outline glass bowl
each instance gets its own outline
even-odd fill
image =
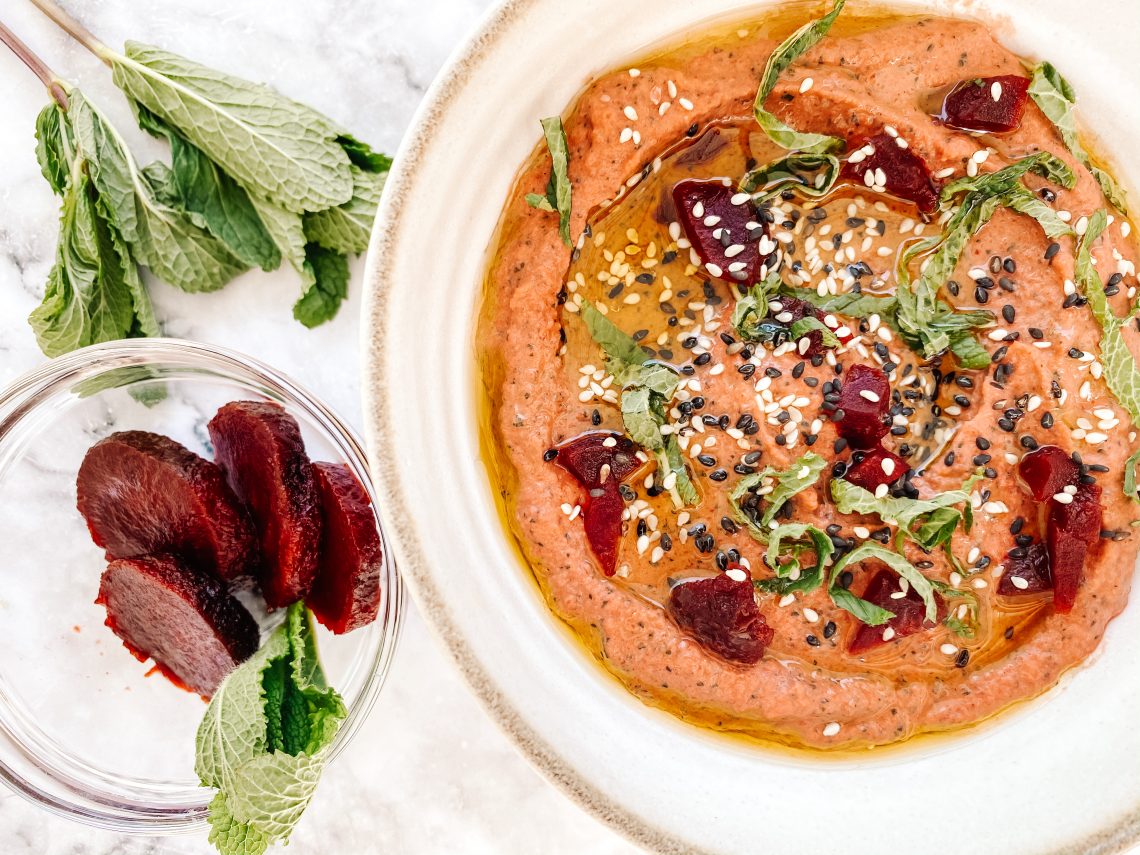
[[[112,831],[169,834],[200,829],[211,793],[199,786],[193,769],[195,733],[206,706],[198,696],[179,689],[132,656],[104,624],[105,610],[94,603],[105,561],[76,508],[76,473],[88,447],[112,432],[133,428],[168,435],[207,458],[213,457],[205,424],[221,404],[240,399],[273,400],[298,419],[311,459],[346,463],[375,499],[362,442],[334,413],[293,381],[251,358],[218,347],[170,339],[147,339],[97,345],[58,358],[13,383],[0,397],[0,626],[0,777],[15,791],[58,815]],[[380,614],[373,624],[339,637],[318,626],[318,644],[329,680],[342,694],[350,713],[337,738],[333,756],[346,746],[374,704],[393,659],[406,599],[382,529],[384,557]],[[240,595],[265,631],[280,621],[283,611],[268,615],[249,595]]]

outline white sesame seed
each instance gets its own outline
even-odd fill
[[[733,258],[742,252],[746,247],[742,244],[732,244],[723,251],[726,258]]]
[[[812,77],[806,77],[802,82],[799,90],[801,94],[806,92],[810,90],[814,82]]]
[[[626,127],[620,132],[619,139],[619,143],[625,143],[631,140],[633,132],[631,128]]]
[[[1026,590],[1029,586],[1029,582],[1024,578],[1017,576],[1011,576],[1010,579],[1011,583],[1017,588],[1021,590]]]
[[[631,121],[637,121],[638,117],[636,110],[631,106],[628,105],[623,108],[623,112],[627,119]]]
[[[859,392],[860,396],[872,403],[876,403],[880,401],[879,395],[873,391],[864,389]]]
[[[1056,501],[1062,504],[1068,504],[1072,503],[1073,499],[1072,495],[1064,492],[1055,493],[1052,498]]]
[[[732,205],[737,206],[743,205],[749,201],[751,197],[748,193],[736,193],[731,197],[730,202]]]
[[[826,737],[832,737],[838,734],[841,729],[841,725],[837,722],[830,722],[824,726],[822,733]]]
[[[803,617],[810,623],[816,623],[819,619],[818,613],[813,609],[805,607],[803,610]]]
[[[895,469],[895,464],[893,460],[889,458],[884,458],[881,462],[881,467],[885,475],[890,476],[892,475]]]
[[[678,99],[680,106],[687,111],[692,111],[694,108],[692,101],[683,97]]]
[[[940,648],[941,653],[948,656],[952,656],[958,653],[958,647],[949,643],[943,643]]]
[[[706,268],[711,275],[718,278],[722,276],[723,272],[721,268],[717,265],[710,262],[706,264]]]
[[[726,571],[726,576],[727,576],[734,581],[739,582],[744,582],[748,577],[746,573],[741,569],[735,567]]]
[[[991,99],[996,102],[1000,100],[1002,95],[1002,84],[998,81],[994,81],[990,88]]]
[[[884,630],[882,634],[882,639],[884,642],[889,641],[895,637],[895,631],[893,627],[888,626]]]
[[[861,539],[868,539],[870,536],[870,532],[868,528],[861,526],[854,526],[852,530],[855,535]]]
[[[778,603],[778,607],[783,608],[788,606],[795,602],[795,598],[794,594],[787,594],[781,598]]]
[[[967,563],[972,564],[977,561],[980,556],[980,549],[976,546],[971,549],[967,555]]]
[[[887,484],[881,484],[874,490],[874,496],[877,498],[883,498],[887,496],[889,489]]]

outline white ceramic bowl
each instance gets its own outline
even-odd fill
[[[590,660],[546,609],[500,522],[478,443],[473,331],[488,245],[517,170],[539,139],[538,118],[559,113],[591,77],[637,55],[643,49],[712,17],[764,9],[730,0],[575,0],[514,0],[497,7],[450,63],[428,94],[396,161],[374,233],[368,268],[365,386],[369,448],[385,522],[413,595],[487,708],[539,769],[579,803],[641,844],[662,851],[850,855],[1107,853],[1121,851],[1140,835],[1140,602],[1114,621],[1097,655],[1054,690],[983,729],[854,762],[789,757],[710,735],[640,703]],[[984,18],[1020,54],[1053,60],[1081,94],[1081,111],[1128,184],[1140,187],[1140,173],[1127,144],[1140,137],[1140,77],[1131,70],[1140,50],[1140,7],[1132,0],[1076,4],[1066,0],[935,0],[897,5]]]

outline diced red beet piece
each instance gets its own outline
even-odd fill
[[[1003,75],[989,78],[973,78],[959,82],[944,99],[942,119],[948,124],[961,129],[997,133],[1009,132],[1020,126],[1030,80],[1022,76]]]
[[[617,556],[622,530],[622,516],[625,504],[620,492],[620,484],[643,464],[636,455],[637,446],[627,437],[611,432],[592,432],[580,436],[558,447],[555,462],[572,475],[587,492],[582,511],[585,533],[592,550],[606,576],[612,576],[616,570]],[[609,466],[608,474],[602,479],[603,468]]]
[[[766,264],[770,266],[774,258],[774,251],[761,255],[759,243],[768,241],[769,229],[756,210],[749,196],[720,180],[685,179],[673,187],[672,195],[678,219],[686,235],[707,271],[715,278],[747,284],[759,281],[761,267]],[[730,256],[729,249],[735,247],[743,247]]]
[[[1079,465],[1062,449],[1053,445],[1045,445],[1025,455],[1019,463],[1018,470],[1021,478],[1036,501],[1044,501],[1062,491],[1064,487],[1077,484],[1079,476]]]
[[[1054,607],[1057,612],[1066,613],[1072,610],[1082,580],[1084,567],[1090,548],[1098,541],[1102,523],[1101,488],[1095,485],[1080,485],[1070,503],[1063,503],[1054,499],[1050,500],[1047,522],[1047,540],[1054,591]]]
[[[909,464],[901,457],[879,446],[866,452],[856,452],[852,460],[862,455],[858,462],[851,462],[843,476],[845,480],[873,493],[879,486],[892,484],[910,470]]]
[[[922,213],[930,214],[937,208],[938,194],[934,186],[930,171],[921,157],[908,147],[901,147],[899,139],[884,132],[872,137],[859,146],[851,148],[852,153],[841,169],[843,177],[869,187],[877,186],[894,196],[914,203]],[[878,182],[879,177],[885,178],[885,182]],[[870,172],[871,178],[866,177]]]
[[[312,464],[323,512],[322,540],[317,573],[305,602],[316,618],[333,633],[342,634],[367,625],[376,619],[381,600],[380,581],[382,566],[382,546],[369,493],[346,465],[319,462]]]
[[[238,497],[249,507],[259,536],[263,557],[260,586],[267,604],[271,609],[286,606],[304,597],[308,592],[316,572],[322,524],[320,502],[310,462],[296,420],[277,404],[268,402],[238,401],[224,405],[209,423],[208,430],[215,447],[215,458]]]
[[[883,568],[873,577],[862,594],[862,598],[895,614],[886,624],[878,626],[860,625],[848,644],[848,652],[855,654],[860,653],[884,643],[883,635],[889,626],[893,631],[892,639],[905,637],[919,632],[927,628],[925,621],[925,604],[913,588],[908,587],[905,596],[896,599],[891,596],[900,591],[900,578],[893,571]],[[945,616],[944,600],[936,593],[939,621]]]
[[[177,684],[207,698],[212,695],[227,674],[257,650],[259,641],[258,626],[246,609],[213,577],[191,569],[172,556],[158,555],[112,561],[102,575],[97,603],[106,607],[106,624],[140,661],[154,660],[158,669]]]
[[[555,460],[558,465],[570,473],[584,487],[588,489],[601,485],[600,473],[602,466],[608,464],[610,473],[618,483],[623,481],[643,464],[636,456],[637,446],[629,438],[617,433],[600,431],[581,435],[559,446]]]
[[[1053,585],[1050,570],[1049,554],[1045,543],[1034,542],[1023,548],[1024,553],[1017,556],[1007,555],[1004,561],[1005,570],[999,582],[998,593],[1004,596],[1016,596],[1033,594],[1052,589]]]
[[[736,581],[726,574],[680,583],[672,588],[666,610],[684,631],[690,634],[707,650],[731,662],[753,664],[760,660],[774,637],[774,629],[768,626],[755,601],[753,585],[747,571],[739,565],[729,565],[728,570],[742,570],[747,577],[742,581]]]
[[[218,467],[165,436],[140,431],[115,432],[92,447],[85,456],[77,477],[77,506],[86,521],[95,544],[105,550],[109,559],[131,558],[158,553],[171,553],[227,582],[256,569],[256,544],[252,524]]]
[[[889,431],[888,414],[891,402],[889,381],[882,369],[856,362],[844,372],[837,408],[843,411],[843,418],[836,423],[836,431],[856,449],[873,449]]]

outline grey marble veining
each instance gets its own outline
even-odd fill
[[[332,766],[286,852],[315,853],[631,853],[629,845],[577,809],[531,770],[471,697],[413,608],[386,689],[351,751]],[[319,107],[378,147],[393,151],[433,75],[489,3],[485,0],[66,0],[63,4],[110,45],[132,38],[162,45],[206,63],[273,84],[287,94]],[[350,299],[335,322],[308,333],[290,318],[299,283],[288,272],[246,274],[217,295],[185,295],[159,283],[152,288],[159,316],[169,334],[232,346],[255,355],[302,381],[358,426],[360,417],[357,347],[361,265],[358,260]],[[37,81],[9,54],[0,51],[0,89],[5,99],[0,125],[0,386],[43,361],[25,319],[41,297],[55,248],[57,202],[39,174],[33,151],[34,118],[47,99]],[[55,819],[6,791],[0,792],[0,851],[7,855],[107,855],[124,853],[208,853],[205,836],[164,839],[124,838]],[[127,107],[96,60],[66,38],[24,0],[2,0],[0,16],[64,77],[78,84],[126,131],[141,160],[161,150],[133,127]]]

